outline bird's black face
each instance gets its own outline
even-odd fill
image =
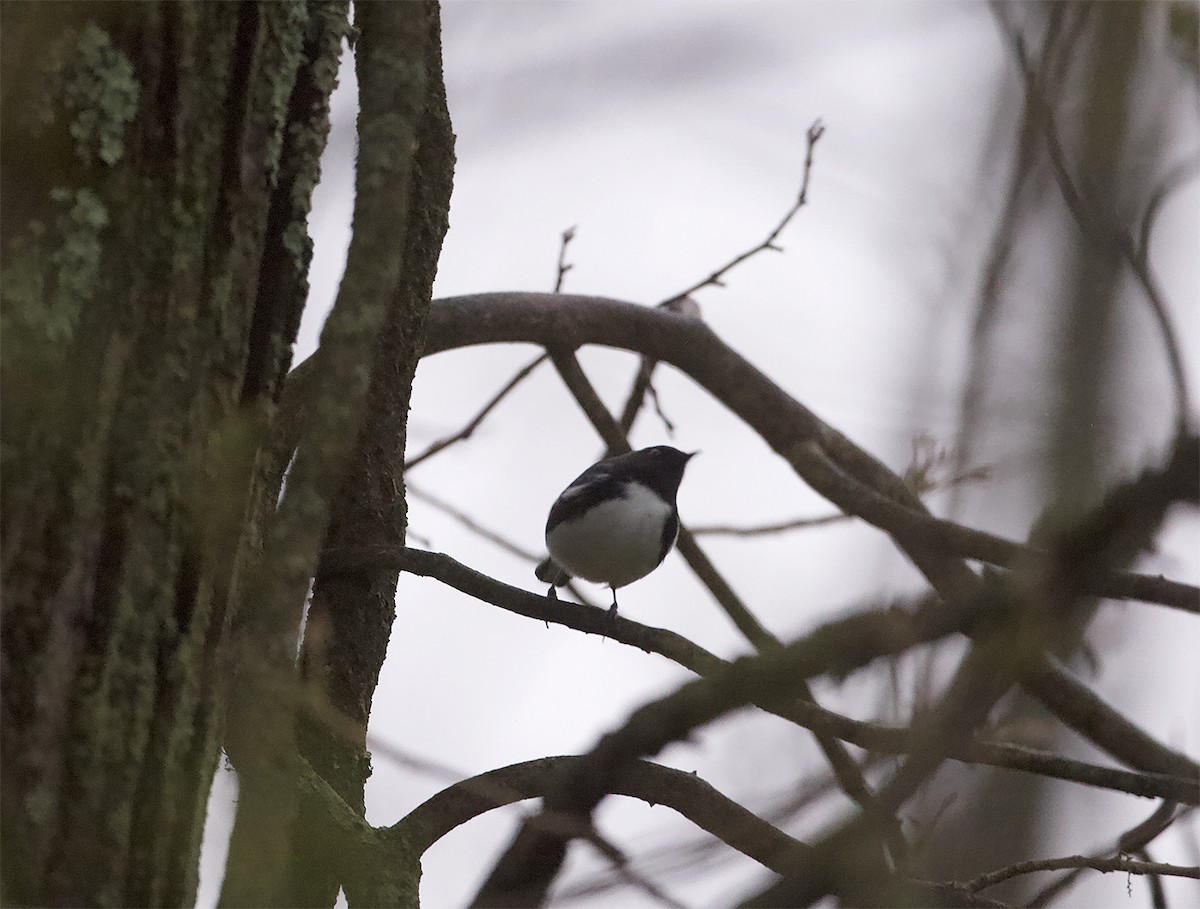
[[[644,449],[639,453],[645,455],[650,462],[656,465],[656,469],[675,471],[682,473],[690,458],[694,456],[697,452],[683,452],[671,446],[660,445]]]
[[[646,484],[672,502],[677,492],[687,464],[696,452],[683,452],[671,446],[654,446],[628,454],[628,465],[636,470]]]

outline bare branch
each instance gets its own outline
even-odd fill
[[[914,498],[901,479],[808,410],[721,341],[703,322],[656,309],[596,297],[570,296],[570,307],[564,307],[562,294],[498,293],[444,299],[435,303],[430,314],[426,353],[483,343],[508,342],[537,343],[549,348],[574,348],[588,343],[621,348],[673,364],[739,416],[812,485],[802,461],[803,443],[817,438],[868,485],[849,486],[835,474],[826,495],[844,510],[884,528],[892,522],[908,522],[908,530],[926,546],[946,547],[959,555],[1007,567],[1025,552],[1037,556],[1037,550],[1000,537],[923,514],[888,499]],[[1136,599],[1200,613],[1200,589],[1177,582],[1116,571],[1097,573],[1089,591],[1108,597]],[[872,517],[861,511],[865,502],[871,506]],[[873,488],[888,491],[870,495]]]
[[[518,370],[510,379],[461,430],[432,444],[422,452],[406,461],[404,467],[407,471],[448,447],[458,442],[468,439],[486,418],[501,402],[512,391],[540,365],[547,360],[547,355],[543,353]]]
[[[1126,831],[1117,838],[1117,855],[1134,854],[1148,861],[1145,849],[1153,840],[1176,820],[1192,809],[1178,812],[1176,804],[1170,801],[1164,801],[1146,820]],[[1072,869],[1055,881],[1041,889],[1029,902],[1030,909],[1047,906],[1050,900],[1070,887],[1087,869]],[[1159,878],[1151,877],[1152,888]],[[1111,853],[1105,852],[1099,854],[1106,855]]]
[[[364,560],[396,565],[406,571],[438,580],[478,600],[524,616],[605,637],[658,654],[703,677],[710,677],[730,664],[674,632],[638,623],[619,615],[610,621],[605,608],[554,600],[510,586],[468,568],[445,554],[409,549],[399,552],[380,550],[341,554],[346,568]],[[1143,797],[1152,797],[1200,805],[1200,783],[1189,772],[1180,777],[1169,773],[1135,772],[1088,764],[1033,749],[977,738],[945,752],[946,757],[963,762],[1002,767],[1119,791]],[[815,732],[835,736],[875,753],[902,754],[929,747],[912,730],[878,725],[848,718],[802,699],[793,702],[756,698],[755,704],[765,710]],[[918,601],[916,609],[926,608],[930,601]],[[326,554],[330,562],[337,556]]]
[[[1174,390],[1176,409],[1176,434],[1182,436],[1187,432],[1192,419],[1186,373],[1182,353],[1168,306],[1156,279],[1150,269],[1145,243],[1140,248],[1128,233],[1110,224],[1097,212],[1090,210],[1070,171],[1050,102],[1039,89],[1036,71],[1019,33],[1010,28],[1007,33],[1023,79],[1027,104],[1034,113],[1033,120],[1040,124],[1049,160],[1062,196],[1081,233],[1102,249],[1112,250],[1124,260],[1140,286],[1161,335]],[[1151,225],[1144,218],[1142,228],[1144,240],[1148,238]],[[1153,199],[1145,217],[1152,219],[1155,204]]]
[[[980,876],[962,884],[967,889],[974,892],[990,887],[1017,876],[1037,872],[1079,868],[1099,871],[1104,873],[1121,872],[1140,875],[1155,874],[1200,879],[1200,866],[1182,866],[1163,863],[1139,861],[1121,857],[1113,858],[1101,858],[1076,855],[1066,857],[1024,861]]]
[[[637,709],[623,726],[607,735],[565,775],[546,796],[542,813],[573,815],[585,821],[611,787],[612,776],[639,757],[650,756],[699,727],[753,700],[757,692],[771,692],[773,697],[794,698],[800,682],[823,672],[843,673],[888,653],[900,652],[921,641],[942,636],[950,619],[963,620],[958,610],[935,603],[915,614],[880,613],[853,617],[820,628],[799,641],[752,658],[739,659],[710,678],[687,683],[672,694]],[[539,905],[566,855],[564,840],[540,825],[535,818],[526,822],[477,895],[474,905]]]
[[[435,495],[409,481],[406,485],[408,493],[445,513],[470,531],[496,545],[507,552],[536,565],[543,557],[539,554],[525,549],[501,534],[484,526],[470,515]],[[598,608],[598,604],[582,592],[572,580],[564,586],[584,604]]]
[[[485,527],[465,512],[410,481],[407,485],[407,491],[415,498],[431,505],[451,517],[477,535],[493,543],[505,551],[522,559],[534,563],[540,560],[539,555],[520,546],[497,532]]]
[[[711,286],[724,287],[723,278],[734,268],[749,259],[762,252],[769,250],[781,252],[782,248],[775,242],[785,228],[799,211],[806,204],[816,144],[824,134],[825,126],[818,118],[808,129],[806,135],[806,147],[801,186],[795,202],[776,226],[759,244],[741,253],[700,281],[686,288],[667,299],[670,301],[684,298],[703,288]]]
[[[696,536],[728,536],[747,537],[771,535],[798,529],[809,529],[852,520],[852,516],[844,513],[836,513],[818,517],[800,518],[768,524],[749,526],[719,525],[703,525],[691,527],[692,533]]]
[[[490,413],[526,378],[540,365],[548,359],[547,354],[542,353],[516,372],[467,424],[457,432],[433,443],[422,452],[405,461],[404,468],[407,471],[448,447],[456,443],[470,438]],[[574,266],[565,262],[566,249],[574,236],[576,228],[573,226],[562,233],[554,292],[560,293],[567,272]]]
[[[585,838],[608,859],[617,877],[634,888],[646,894],[653,902],[676,909],[687,909],[684,905],[672,897],[656,884],[633,869],[627,856],[612,843],[594,830]]]
[[[723,795],[698,776],[646,761],[635,761],[614,778],[614,793],[671,807],[723,842],[770,868],[775,868],[782,857],[802,844]],[[389,838],[408,840],[419,854],[457,826],[487,811],[522,800],[544,797],[557,779],[582,758],[572,755],[529,761],[481,774],[448,787],[422,804],[386,831]]]
[[[826,129],[819,118],[811,124],[806,134],[806,146],[801,185],[796,201],[767,237],[756,246],[739,254],[704,279],[659,303],[658,307],[690,314],[687,308],[697,308],[690,295],[707,286],[724,286],[723,280],[726,274],[738,265],[767,250],[783,251],[775,242],[784,229],[806,203],[812,170],[815,147]],[[620,424],[626,434],[630,432],[648,392],[652,394],[656,410],[670,434],[674,428],[659,406],[657,396],[653,389],[652,376],[657,364],[653,358],[644,358],[621,413]]]

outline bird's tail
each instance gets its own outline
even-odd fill
[[[535,575],[540,581],[550,584],[555,587],[562,587],[570,580],[572,576],[555,563],[551,558],[547,557],[535,568]]]

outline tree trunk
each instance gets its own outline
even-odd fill
[[[256,453],[271,416],[304,299],[309,252],[305,223],[324,138],[346,8],[339,3],[12,4],[3,9],[3,472],[2,806],[3,900],[18,904],[149,905],[193,903],[206,800],[219,750],[218,692],[231,616],[227,608],[230,567],[245,538]]]

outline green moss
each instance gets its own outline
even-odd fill
[[[98,274],[102,249],[102,235],[109,222],[108,210],[96,194],[88,189],[71,190],[56,187],[51,193],[51,200],[58,213],[50,230],[40,221],[31,222],[24,234],[14,239],[5,258],[5,265],[0,274],[0,292],[4,300],[4,327],[26,338],[57,343],[67,341],[73,334],[83,308],[92,297]]]
[[[268,35],[266,45],[268,54],[265,71],[274,75],[268,78],[266,87],[269,92],[266,102],[270,128],[268,135],[267,158],[272,167],[272,184],[276,174],[296,71],[301,62],[305,29],[309,16],[309,5],[304,3],[271,4],[266,8],[265,23]]]
[[[107,32],[91,22],[77,30],[68,30],[52,48],[47,64],[51,77],[47,82],[57,92],[58,108],[67,118],[77,157],[86,165],[98,163],[108,166],[116,164],[123,156],[125,127],[136,114],[140,88],[128,57],[112,44]],[[50,105],[42,105],[42,110],[48,112],[56,109]]]

